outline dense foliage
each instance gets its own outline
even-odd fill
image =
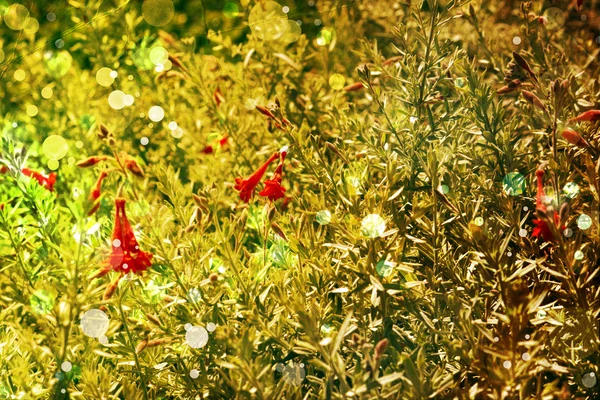
[[[597,0],[546,2],[440,0],[404,1],[259,1],[81,0],[10,3],[0,0],[0,128],[0,398],[168,399],[229,398],[554,399],[599,397],[600,143],[600,38]]]

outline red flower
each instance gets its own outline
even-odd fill
[[[93,189],[90,194],[90,200],[93,204],[92,209],[88,212],[88,216],[93,215],[98,209],[100,205],[99,199],[101,192],[101,188],[102,182],[108,175],[107,171],[102,171],[95,184]]]
[[[131,271],[138,274],[144,271],[150,266],[153,255],[149,252],[145,252],[140,250],[132,228],[126,216],[125,207],[126,200],[118,197],[115,201],[116,213],[112,236],[112,252],[109,259],[102,263],[102,269],[95,277],[103,276],[112,270],[125,274]]]
[[[548,225],[545,219],[540,218],[533,220],[534,224],[536,225],[532,233],[532,237],[541,237],[546,241],[554,243],[555,239],[553,232]],[[544,202],[545,193],[544,191],[543,182],[544,170],[540,169],[536,170],[537,185],[536,206],[536,210],[543,214],[547,214],[547,208]],[[558,227],[560,223],[560,217],[557,211],[552,211],[552,217],[554,224]],[[564,229],[564,226],[559,229]]]
[[[284,161],[287,154],[285,151],[280,151],[280,162],[277,167],[274,173],[273,178],[265,180],[265,186],[263,190],[259,194],[260,196],[267,197],[272,201],[275,201],[284,196],[286,189],[281,186],[283,166]]]
[[[24,175],[29,177],[38,181],[39,184],[51,192],[53,191],[55,182],[56,182],[56,178],[57,174],[53,172],[49,176],[45,176],[39,172],[32,170],[28,168],[23,168],[21,171]]]
[[[600,120],[600,110],[590,110],[583,113],[582,113],[576,117],[569,120],[569,122],[594,122]]]
[[[246,180],[240,177],[236,178],[236,183],[234,188],[240,192],[240,199],[247,203],[249,202],[256,187],[260,182],[266,171],[269,165],[279,156],[279,152],[274,152],[271,156],[266,162],[249,177]]]

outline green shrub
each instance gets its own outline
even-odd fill
[[[596,113],[600,90],[595,1],[554,6],[548,2],[389,1],[369,2],[263,2],[69,1],[67,6],[39,0],[24,11],[0,1],[6,29],[0,32],[1,137],[0,214],[0,398],[168,399],[225,398],[345,398],[438,399],[598,398],[600,207],[600,137]],[[239,187],[271,157],[248,204],[240,198]],[[264,20],[264,8],[275,7],[279,17]],[[266,198],[265,178],[275,191],[277,199]]]

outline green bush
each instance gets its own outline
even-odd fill
[[[4,24],[0,33],[1,136],[0,169],[0,398],[169,399],[229,398],[492,399],[597,399],[599,370],[600,168],[600,103],[598,2],[473,2],[458,0],[390,1],[242,2],[146,0],[142,2],[69,0],[68,5],[44,0],[18,6],[0,0]],[[253,191],[248,203],[240,193],[244,180]]]

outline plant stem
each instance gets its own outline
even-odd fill
[[[141,367],[134,344],[132,336],[130,331],[123,311],[122,304],[122,299],[127,289],[127,287],[123,292],[119,298],[118,305],[119,311],[131,348],[134,358],[136,366],[138,371],[137,371],[141,381],[145,399],[149,400],[146,381],[143,373]]]

